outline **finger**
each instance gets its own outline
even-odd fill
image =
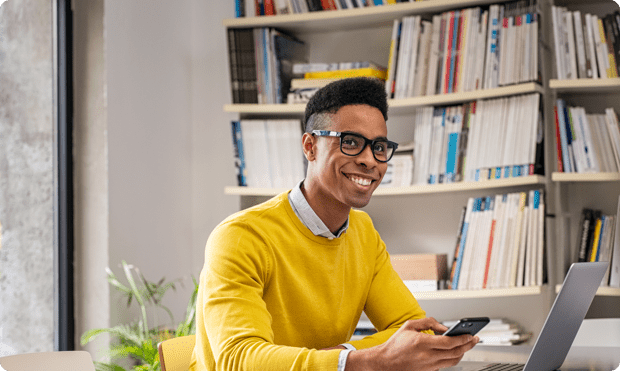
[[[413,329],[417,331],[434,330],[436,329],[440,331],[444,331],[448,329],[441,324],[432,317],[427,317],[420,319],[407,321],[405,325],[410,329]]]
[[[446,350],[451,349],[455,349],[464,346],[470,345],[468,350],[472,348],[477,342],[477,337],[467,334],[463,335],[455,336],[432,336],[432,347],[436,349]]]

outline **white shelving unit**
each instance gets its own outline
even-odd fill
[[[379,188],[367,209],[388,247],[389,253],[405,253],[428,252],[447,253],[451,261],[460,211],[469,197],[541,188],[546,192],[547,214],[557,214],[563,222],[555,223],[554,218],[547,218],[546,226],[547,263],[549,284],[542,287],[456,291],[419,292],[415,294],[429,314],[443,320],[476,315],[513,318],[537,336],[553,300],[553,288],[564,277],[563,260],[566,256],[562,249],[569,241],[560,235],[566,232],[566,220],[574,217],[574,210],[568,210],[567,206],[575,196],[570,184],[612,183],[620,180],[620,174],[573,174],[555,173],[555,131],[553,123],[553,106],[556,96],[563,94],[616,93],[620,102],[620,79],[589,81],[579,80],[563,81],[550,79],[553,59],[551,32],[551,5],[549,0],[540,0],[541,4],[541,56],[543,84],[529,83],[464,93],[448,94],[389,100],[388,131],[397,133],[397,141],[407,142],[414,133],[407,123],[408,117],[414,107],[456,104],[469,101],[531,93],[542,93],[545,109],[545,158],[546,176],[533,176],[489,181],[388,188]],[[416,14],[432,15],[448,10],[507,2],[483,0],[428,0],[420,2],[406,3],[340,11],[328,11],[299,14],[229,19],[223,21],[224,28],[275,27],[292,33],[310,44],[310,62],[368,60],[387,66],[391,28],[394,19]],[[266,117],[302,117],[305,104],[228,104],[223,107],[226,112],[236,114],[241,118]],[[286,189],[266,189],[229,186],[224,191],[226,195],[241,196],[241,203],[247,205],[281,193]],[[601,288],[598,295],[619,296],[619,290]],[[616,104],[615,108],[620,113],[620,104]],[[585,6],[588,1],[577,2]]]

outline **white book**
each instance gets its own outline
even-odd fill
[[[614,241],[612,255],[611,257],[610,270],[609,286],[614,287],[620,287],[620,197],[619,197],[617,210],[616,217],[616,222],[614,236]]]
[[[491,83],[491,77],[493,66],[493,60],[494,60],[496,51],[499,26],[499,5],[494,4],[489,7],[489,11],[485,55],[483,85],[484,89],[488,89],[492,88]]]
[[[530,165],[534,165],[536,161],[536,154],[537,144],[540,138],[541,141],[543,137],[539,137],[539,133],[542,135],[544,124],[539,111],[540,97],[539,93],[530,95],[530,100],[531,100],[528,113],[530,113],[530,120],[531,125],[530,129],[529,146],[530,149],[526,164]]]
[[[517,283],[517,279],[520,253],[522,245],[523,235],[523,231],[525,228],[524,218],[526,213],[525,208],[525,203],[526,195],[524,191],[519,194],[519,205],[517,211],[513,239],[511,246],[509,261],[509,270],[510,274],[508,278],[508,287],[515,287]]]
[[[437,76],[439,68],[440,54],[440,37],[442,16],[436,15],[432,17],[432,30],[430,52],[428,65],[428,75],[426,85],[426,95],[433,95],[437,93],[436,86],[437,88]]]
[[[506,224],[506,230],[501,242],[500,249],[500,266],[499,270],[500,274],[497,278],[497,286],[495,287],[505,288],[509,287],[513,252],[513,247],[515,243],[515,231],[517,227],[517,217],[519,209],[519,193],[512,193],[508,195],[507,208],[507,212],[505,216]]]
[[[504,229],[504,218],[506,207],[507,196],[500,194],[495,195],[494,208],[495,206],[494,212],[493,223],[495,223],[493,233],[493,239],[491,247],[491,251],[485,288],[496,288],[495,282],[499,269],[499,251],[501,243],[502,235]]]
[[[479,252],[477,257],[476,272],[474,284],[474,289],[482,289],[484,286],[484,280],[486,272],[487,262],[489,251],[492,247],[491,235],[494,217],[496,216],[495,209],[495,197],[487,197],[486,202],[486,208],[484,214],[484,223],[482,231],[482,235]]]
[[[525,262],[525,258],[527,249],[528,235],[530,233],[530,229],[529,229],[531,225],[530,220],[531,209],[527,206],[523,210],[523,214],[521,234],[519,241],[519,250],[517,266],[517,274],[515,283],[516,287],[522,287],[524,284]]]
[[[475,64],[476,62],[474,78],[469,90],[478,90],[483,88],[483,83],[485,67],[484,62],[485,64],[486,51],[488,47],[486,43],[487,39],[487,28],[489,12],[486,9],[482,14],[479,20],[479,26],[478,35],[476,39],[476,43],[472,45],[475,55]]]
[[[612,167],[609,163],[608,157],[605,153],[604,141],[605,139],[601,137],[601,131],[597,115],[590,114],[586,114],[586,121],[590,130],[594,147],[594,152],[596,156],[597,160],[599,164],[599,172],[610,172]]]
[[[408,81],[409,67],[409,61],[411,57],[411,47],[413,28],[413,17],[404,17],[402,26],[401,35],[395,80],[395,88],[394,99],[401,99],[405,97],[406,91],[406,85]]]
[[[594,42],[597,58],[597,65],[600,77],[604,79],[609,78],[607,73],[608,69],[608,60],[606,51],[606,44],[603,43],[600,36],[598,24],[598,17],[595,15],[591,15],[589,18],[590,22],[590,26],[594,37]]]
[[[618,172],[619,168],[616,163],[615,159],[610,135],[608,129],[606,115],[599,114],[595,115],[591,115],[595,122],[598,130],[598,135],[601,140],[603,157],[607,167],[607,172]]]
[[[456,68],[454,82],[454,92],[461,92],[465,91],[464,86],[466,82],[466,76],[468,73],[468,50],[469,40],[471,37],[471,32],[470,27],[472,23],[472,8],[469,8],[461,10],[461,18],[460,22],[462,25],[459,29],[458,39],[455,49],[457,56],[456,58],[458,62],[454,63]]]
[[[576,112],[575,107],[568,107],[569,121],[570,119],[572,129],[571,131],[573,136],[572,140],[572,144],[573,152],[575,159],[575,166],[573,170],[578,173],[582,173],[586,172],[587,164],[585,148],[581,131],[578,128],[578,122],[576,119]]]
[[[517,2],[513,21],[514,37],[514,54],[510,61],[509,66],[511,72],[508,77],[508,84],[514,84],[521,81],[521,69],[524,63],[525,48],[524,39],[524,18],[522,13],[523,11]]]
[[[469,221],[469,227],[466,239],[464,251],[462,260],[458,285],[458,289],[470,289],[470,284],[469,282],[471,273],[476,243],[479,235],[480,221],[482,213],[480,209],[482,203],[481,198],[475,198],[472,211]]]
[[[536,44],[532,42],[532,15],[529,8],[524,8],[523,10],[524,14],[522,15],[523,40],[524,49],[523,60],[521,67],[521,71],[520,78],[518,82],[530,81],[531,72],[530,71],[533,48],[535,48]]]
[[[592,27],[591,14],[586,13],[584,17],[585,18],[584,29],[584,37],[586,37],[586,45],[589,49],[587,51],[591,62],[592,78],[597,79],[603,77],[598,67],[599,65],[598,57],[597,48]]]
[[[502,49],[502,53],[500,53],[499,66],[498,82],[498,86],[504,85],[506,80],[507,66],[508,60],[512,55],[511,51],[514,47],[514,43],[509,43],[512,35],[511,28],[512,19],[512,14],[510,10],[505,8],[509,5],[504,5],[504,17],[501,24],[500,46]]]
[[[535,245],[537,233],[537,207],[535,210],[535,199],[536,195],[534,190],[530,190],[529,193],[528,210],[529,208],[528,229],[525,253],[525,259],[523,281],[523,286],[528,287],[533,285],[534,279],[532,275],[534,271],[533,267],[536,263],[535,253],[536,247]]]
[[[587,121],[586,111],[583,107],[579,107],[577,110],[579,127],[582,132],[582,135],[584,139],[584,145],[586,150],[587,166],[587,172],[600,172],[599,162],[595,147],[594,142],[590,128],[590,126]]]
[[[415,84],[419,81],[420,77],[416,76],[416,68],[418,60],[421,32],[421,16],[414,16],[412,19],[413,29],[411,46],[411,53],[410,53],[406,86],[403,89],[403,98],[410,97],[414,95]]]
[[[538,79],[539,62],[538,58],[539,52],[539,22],[540,18],[539,11],[539,2],[535,2],[537,3],[532,5],[532,21],[531,25],[532,33],[531,44],[532,48],[532,55],[530,63],[530,81],[534,81]]]
[[[545,229],[545,210],[544,197],[541,191],[540,197],[540,201],[538,213],[538,225],[539,227],[537,231],[537,248],[536,271],[536,286],[543,286],[544,266],[544,253],[545,249],[544,247],[545,243],[544,239]]]
[[[420,96],[426,94],[427,88],[426,84],[427,84],[430,54],[431,39],[432,33],[432,23],[428,21],[421,21],[421,33],[418,59],[415,71],[416,80],[413,91],[411,96]]]
[[[465,162],[464,177],[464,181],[475,181],[476,158],[479,151],[478,144],[479,140],[479,124],[480,116],[476,113],[479,108],[479,102],[472,102],[471,109],[466,149],[467,147],[467,158]]]
[[[494,107],[496,104],[496,100],[489,100],[485,101],[478,101],[478,113],[480,117],[479,135],[477,147],[475,174],[475,180],[478,181],[486,180],[487,178],[488,164],[487,166],[490,148],[488,144],[490,140],[491,135],[490,133],[493,121],[491,116],[494,112]]]
[[[265,120],[266,132],[265,134],[267,141],[269,164],[271,171],[271,185],[275,188],[284,188],[286,185],[286,173],[288,169],[285,163],[286,151],[286,142],[284,126],[286,122],[282,120]]]
[[[435,291],[439,290],[438,281],[434,280],[404,280],[403,282],[408,289],[413,293],[420,292]]]
[[[510,170],[516,163],[517,148],[516,147],[517,143],[515,139],[518,138],[520,120],[516,117],[517,113],[517,109],[520,105],[521,98],[516,96],[517,100],[516,104],[510,104],[507,113],[507,118],[505,122],[506,129],[505,130],[505,134],[503,138],[503,144],[504,150],[501,157],[501,161],[500,165],[503,172],[502,177],[506,177],[506,171],[510,175]]]
[[[449,66],[446,61],[449,60],[451,51],[449,47],[451,41],[450,37],[451,13],[453,18],[454,14],[454,10],[452,12],[446,12],[442,14],[442,18],[443,32],[441,36],[443,44],[442,51],[440,55],[439,66],[438,73],[439,71],[438,81],[439,83],[437,91],[437,94],[444,94],[449,92],[445,89],[446,81],[447,69]]]
[[[439,176],[441,167],[440,160],[443,149],[444,135],[444,130],[445,108],[435,108],[433,115],[433,129],[432,133],[429,170],[429,184],[437,184],[439,181]]]
[[[616,165],[616,168],[620,169],[620,125],[616,114],[612,108],[607,108],[605,111],[606,115],[606,119],[608,132],[609,137],[612,144],[613,152]]]
[[[563,20],[562,13],[560,7],[552,6],[552,19],[554,34],[554,44],[556,64],[556,71],[557,79],[565,79],[564,69],[563,64],[564,60],[563,55]]]
[[[569,63],[570,71],[569,79],[576,79],[578,75],[577,68],[576,56],[575,39],[575,34],[573,24],[573,19],[572,14],[569,10],[564,13],[565,18],[565,22],[567,35],[568,47],[568,51],[567,55]]]
[[[274,0],[275,10],[277,15],[281,15],[288,14],[292,13],[292,9],[289,9],[289,4],[287,0]]]
[[[580,11],[576,11],[572,13],[573,17],[575,38],[575,43],[577,54],[577,64],[578,78],[588,78],[586,67],[586,61],[585,40],[584,38]]]
[[[510,46],[506,50],[505,70],[503,84],[501,82],[500,85],[507,85],[513,83],[514,79],[515,62],[519,56],[517,54],[521,54],[520,45],[517,38],[517,28],[516,21],[517,15],[515,9],[513,8],[508,19],[507,40],[506,46]]]
[[[240,120],[244,144],[245,156],[247,175],[247,183],[249,187],[268,188],[272,188],[270,163],[269,156],[265,122],[262,120]]]

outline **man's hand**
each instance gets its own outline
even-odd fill
[[[346,366],[346,371],[370,370],[403,370],[432,371],[456,365],[467,351],[474,347],[480,338],[469,335],[464,335],[452,337],[425,334],[420,331],[431,330],[442,333],[449,329],[432,318],[424,318],[424,319],[408,321],[384,344],[368,349],[351,352],[348,356]]]

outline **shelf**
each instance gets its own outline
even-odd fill
[[[561,182],[607,182],[620,181],[620,173],[573,173],[553,172],[552,175],[552,181]]]
[[[530,93],[543,93],[543,88],[536,83],[525,83],[523,84],[513,85],[499,88],[479,90],[468,92],[432,95],[402,99],[390,99],[388,102],[390,113],[405,113],[408,109],[423,106],[428,106],[454,104],[481,99],[494,98]],[[267,114],[271,115],[282,114],[304,114],[306,104],[229,104],[224,106],[224,112],[247,114]]]
[[[537,175],[530,176],[504,179],[475,182],[462,182],[446,184],[426,185],[420,185],[405,187],[379,187],[373,194],[379,196],[408,195],[433,193],[456,192],[511,187],[530,185],[544,184],[544,177]],[[243,187],[231,187],[225,187],[225,195],[256,196],[274,196],[287,190],[286,188],[278,189]]]
[[[225,19],[222,24],[227,28],[274,27],[291,32],[327,32],[339,30],[347,30],[381,26],[392,26],[394,19],[413,14],[426,14],[437,13],[452,9],[506,2],[508,0],[429,0],[416,2],[332,11],[322,11],[297,14],[252,17]]]
[[[607,79],[583,79],[561,80],[553,79],[549,81],[549,87],[558,92],[592,93],[608,93],[613,91],[620,92],[620,78],[611,78]]]
[[[620,297],[620,288],[606,286],[602,286],[598,288],[596,295],[599,296],[605,296]],[[555,288],[555,293],[558,294],[562,286],[561,284],[557,284]]]
[[[430,300],[453,299],[464,299],[487,298],[494,298],[515,296],[538,295],[542,293],[542,286],[532,286],[530,287],[522,287],[512,288],[494,289],[472,290],[443,290],[435,291],[413,292],[414,295],[417,300]]]

